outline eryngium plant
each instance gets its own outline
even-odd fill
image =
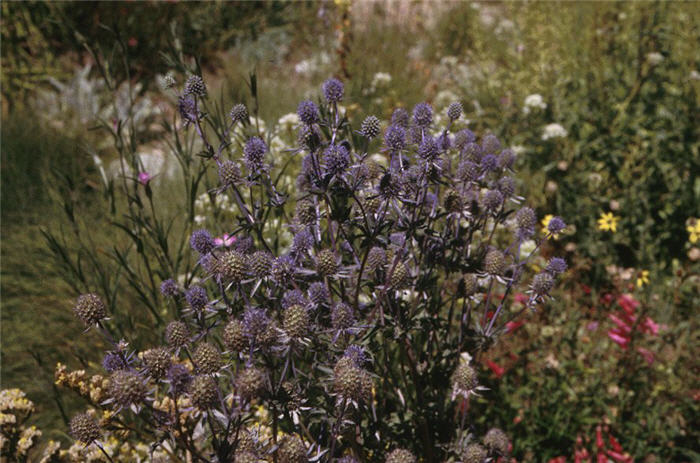
[[[515,155],[490,133],[478,138],[466,128],[453,134],[452,125],[461,115],[461,104],[450,105],[446,127],[434,127],[432,106],[420,102],[411,113],[398,108],[387,127],[374,115],[353,126],[339,105],[345,97],[344,84],[335,78],[323,84],[323,100],[300,103],[298,145],[289,147],[283,158],[270,156],[264,135],[250,121],[246,107],[236,104],[226,125],[214,124],[203,109],[208,93],[201,77],[189,77],[177,102],[183,130],[194,130],[202,140],[205,160],[221,181],[213,195],[227,195],[238,208],[238,223],[221,225],[234,230],[234,242],[217,243],[206,229],[193,232],[190,243],[197,260],[198,283],[183,288],[173,278],[162,282],[162,295],[183,311],[181,319],[172,321],[146,351],[132,352],[127,341],[114,342],[103,304],[95,294],[80,295],[74,311],[88,326],[100,330],[113,345],[103,364],[111,375],[101,406],[112,411],[101,425],[138,434],[166,452],[173,461],[272,461],[281,463],[311,461],[493,461],[509,452],[509,439],[498,429],[476,429],[467,415],[469,399],[486,389],[479,382],[479,356],[492,345],[506,324],[545,300],[566,263],[559,258],[537,275],[528,272],[528,262],[543,240],[562,231],[565,225],[559,217],[545,231],[538,231],[536,214],[516,194],[512,168]],[[293,157],[302,158],[294,191],[282,192],[278,187]],[[265,231],[271,217],[281,218],[294,235],[287,245]],[[524,241],[534,239],[537,245],[529,254],[520,249]],[[99,441],[91,428],[89,440]]]

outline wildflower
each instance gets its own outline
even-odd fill
[[[166,74],[166,75],[159,79],[159,82],[160,86],[163,90],[167,90],[175,86],[177,84],[176,83],[175,79],[171,73]]]
[[[689,240],[691,244],[695,244],[700,238],[700,220],[694,218],[689,220],[690,223],[686,226],[686,229],[689,234]]]
[[[453,390],[452,397],[453,401],[456,396],[460,395],[467,399],[479,389],[478,377],[474,368],[469,365],[469,362],[461,360],[452,377]]]
[[[88,413],[80,413],[73,417],[70,422],[70,431],[72,436],[76,439],[86,444],[89,444],[97,440],[102,436],[98,422]]]
[[[207,342],[203,342],[198,345],[193,354],[192,358],[199,373],[202,374],[208,374],[217,372],[223,365],[223,361],[220,353],[215,346]]]
[[[488,431],[483,440],[484,444],[489,451],[496,455],[501,456],[507,455],[509,451],[510,443],[508,438],[505,433],[501,430],[497,428],[493,428]]]
[[[664,57],[661,53],[657,52],[651,52],[646,55],[646,57],[647,61],[653,66],[660,64],[664,59]]]
[[[160,291],[163,296],[170,297],[174,297],[178,295],[180,291],[178,284],[172,279],[167,279],[162,282],[160,286]]]
[[[548,263],[546,267],[546,271],[554,275],[560,274],[566,271],[567,267],[567,264],[565,259],[557,257],[553,257]]]
[[[284,311],[283,320],[283,325],[285,333],[292,339],[296,339],[306,337],[308,334],[310,322],[310,318],[307,309],[300,305],[292,305]]]
[[[315,282],[310,285],[308,290],[309,298],[314,304],[318,305],[323,304],[327,302],[330,296],[327,286],[322,282]]]
[[[413,110],[413,121],[415,125],[421,128],[427,128],[432,123],[433,117],[433,111],[431,106],[427,103],[418,103]]]
[[[546,214],[540,222],[542,226],[542,232],[548,238],[558,239],[559,233],[565,226],[562,227],[563,221],[559,222],[562,219],[554,222],[553,227],[549,227],[551,226],[553,220],[557,217],[551,214]],[[551,231],[555,229],[557,231]]]
[[[482,142],[481,146],[483,153],[488,154],[494,154],[501,150],[501,143],[495,135],[491,134],[487,134],[482,138]]]
[[[192,309],[200,311],[204,309],[207,305],[209,301],[207,293],[205,289],[197,285],[191,287],[186,291],[185,296],[187,302]]]
[[[523,113],[527,115],[534,109],[538,109],[543,110],[547,108],[547,104],[544,102],[544,98],[539,94],[531,94],[526,97],[524,101]]]
[[[186,392],[193,379],[188,369],[183,364],[172,364],[167,372],[167,380],[170,385],[170,390],[173,395],[177,397]]]
[[[248,400],[255,398],[264,390],[265,382],[265,375],[261,369],[254,367],[250,367],[242,370],[238,375],[236,379],[236,384],[238,395],[242,398]]]
[[[80,295],[78,298],[75,306],[73,310],[76,316],[87,326],[95,325],[102,319],[107,317],[106,309],[101,299],[94,293]]]
[[[459,130],[455,135],[454,140],[454,146],[461,151],[463,150],[467,143],[473,143],[476,138],[473,132],[467,129]]]
[[[460,102],[455,102],[451,104],[450,104],[447,111],[448,118],[453,121],[459,119],[463,111],[463,108]]]
[[[384,144],[390,151],[395,152],[402,151],[405,147],[405,138],[406,134],[404,128],[398,125],[390,125],[386,131],[384,137]]]
[[[343,399],[351,401],[358,404],[366,401],[371,397],[372,381],[368,372],[359,367],[351,357],[342,357],[335,365],[333,373],[333,378],[334,388],[337,394]]]
[[[277,455],[280,463],[306,463],[308,460],[306,456],[306,449],[303,442],[297,436],[285,436],[277,450]]]
[[[110,378],[109,395],[116,405],[120,407],[127,407],[133,404],[137,404],[143,401],[146,395],[146,387],[143,379],[137,374],[133,372],[120,370],[113,373]]]
[[[117,352],[108,352],[103,358],[102,364],[105,371],[111,373],[115,371],[126,369],[127,365],[123,357],[123,355]]]
[[[265,143],[260,137],[254,136],[249,139],[246,143],[243,150],[245,163],[251,173],[257,172],[262,169],[264,156],[268,149],[267,145]]]
[[[307,125],[312,125],[318,121],[318,109],[315,103],[309,100],[305,100],[300,103],[297,108],[297,114],[302,122]]]
[[[608,213],[601,213],[601,215],[597,222],[598,224],[598,229],[604,231],[611,231],[615,233],[617,229],[617,224],[619,220],[619,217],[615,216],[610,212]]]
[[[155,379],[163,378],[166,374],[171,364],[171,357],[169,351],[163,348],[154,348],[148,350],[143,353],[143,361],[149,375]]]
[[[248,119],[249,115],[246,107],[243,103],[234,105],[229,114],[230,117],[233,122],[241,122]]]
[[[394,449],[387,457],[384,463],[416,463],[417,459],[412,453],[407,450],[403,449]]]
[[[637,287],[641,288],[644,284],[648,284],[649,282],[649,271],[647,270],[642,270],[638,275],[636,281]]]
[[[229,187],[236,184],[240,181],[241,176],[241,172],[239,167],[237,163],[233,161],[229,160],[225,160],[219,165],[218,170],[219,178],[221,183],[224,188]]]
[[[325,97],[328,103],[336,103],[342,101],[344,94],[344,87],[343,83],[339,80],[334,78],[330,78],[323,83],[322,89]]]
[[[205,375],[195,377],[190,387],[190,393],[192,404],[201,410],[205,410],[216,404],[218,397],[218,387],[215,380],[211,376]]]
[[[145,186],[148,185],[152,178],[152,177],[149,173],[145,172],[140,172],[138,175],[138,182]]]
[[[481,463],[485,462],[488,456],[488,453],[484,447],[479,444],[474,443],[467,446],[461,453],[461,461],[464,463]]]
[[[403,128],[408,128],[410,116],[407,110],[403,108],[396,108],[392,114],[391,123],[392,125],[396,125]]]
[[[192,249],[202,254],[206,254],[212,250],[214,246],[214,242],[209,232],[205,229],[201,229],[193,232],[190,239],[190,245]]]
[[[324,159],[326,170],[329,174],[336,175],[342,174],[348,167],[350,163],[350,155],[347,148],[343,145],[331,145],[324,151]]]
[[[542,136],[542,140],[548,140],[554,138],[562,138],[567,136],[568,134],[567,130],[559,124],[555,123],[551,123],[544,127]]]
[[[362,135],[369,139],[375,138],[380,132],[380,123],[379,119],[375,116],[369,116],[362,122],[360,132]]]
[[[180,321],[174,321],[170,322],[166,328],[166,336],[165,336],[167,344],[172,347],[182,347],[188,342],[189,338],[189,331],[186,324]]]
[[[242,322],[236,319],[232,320],[225,326],[223,334],[223,340],[226,347],[233,352],[241,352],[247,347],[248,341],[244,333],[244,328]]]
[[[430,162],[435,160],[439,153],[439,149],[438,145],[436,141],[433,137],[426,136],[418,148],[418,152],[419,156],[425,160]]]
[[[198,97],[202,97],[206,95],[207,91],[205,84],[202,78],[196,75],[191,75],[187,80],[185,84],[184,95],[194,95]]]

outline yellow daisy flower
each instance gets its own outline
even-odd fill
[[[598,229],[605,231],[611,231],[615,234],[617,227],[617,222],[619,221],[619,217],[614,216],[611,212],[607,213],[601,213],[601,215],[597,222],[598,224]]]
[[[695,244],[700,238],[700,220],[696,219],[690,219],[691,224],[686,227],[689,234],[689,240],[691,244]]]
[[[639,288],[640,288],[645,284],[649,284],[649,271],[647,270],[643,270],[638,274],[637,278],[636,283]]]

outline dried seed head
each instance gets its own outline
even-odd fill
[[[223,187],[229,187],[234,185],[240,182],[241,178],[241,172],[240,168],[236,162],[229,160],[224,160],[219,166],[219,171],[218,171],[220,182]]]
[[[205,375],[203,376],[196,376],[190,386],[190,393],[192,405],[201,410],[205,410],[217,404],[218,396],[218,387],[215,380],[211,376]]]
[[[446,211],[453,213],[457,213],[462,211],[464,203],[462,196],[459,192],[451,189],[445,193],[444,202],[444,206]]]
[[[155,379],[161,379],[165,376],[171,364],[171,357],[170,353],[167,349],[160,347],[147,350],[143,352],[142,359],[150,376]]]
[[[474,273],[463,274],[464,290],[465,296],[472,296],[477,292],[478,288],[478,282],[477,277]]]
[[[169,346],[176,348],[184,346],[188,342],[189,338],[189,331],[186,324],[180,321],[174,321],[169,323],[166,329],[166,341]]]
[[[554,279],[550,273],[545,272],[537,274],[533,277],[533,281],[531,286],[532,290],[536,295],[541,296],[546,295],[550,292],[554,285]]]
[[[416,463],[417,459],[410,451],[403,449],[394,449],[387,457],[385,463]]]
[[[368,400],[371,395],[372,381],[370,375],[356,364],[351,357],[342,357],[337,363],[334,369],[334,375],[333,382],[335,392],[339,394],[342,398],[360,403]]]
[[[240,282],[244,277],[248,268],[248,263],[245,255],[235,250],[230,250],[223,254],[220,259],[219,270],[223,279],[228,282]]]
[[[377,270],[383,269],[387,263],[387,257],[386,252],[383,248],[377,247],[373,247],[369,252],[367,258],[366,265],[368,272],[373,272]]]
[[[133,404],[137,404],[143,401],[146,395],[146,388],[143,379],[136,373],[124,370],[120,370],[113,373],[110,378],[109,395],[117,406],[123,407],[127,407]]]
[[[315,204],[309,200],[301,200],[297,202],[295,209],[295,216],[299,224],[306,225],[315,224],[318,218]]]
[[[411,276],[406,265],[402,262],[398,262],[395,266],[392,273],[390,278],[389,285],[391,288],[396,290],[403,289],[410,285],[411,280]]]
[[[301,439],[295,436],[285,436],[277,450],[277,455],[280,463],[307,463],[306,449]]]
[[[236,385],[239,396],[245,400],[250,400],[259,396],[264,391],[265,385],[265,377],[263,371],[255,367],[250,367],[240,371],[236,379]]]
[[[203,342],[198,345],[193,354],[193,358],[197,371],[201,374],[208,374],[217,372],[223,366],[223,361],[220,352],[215,346],[207,342]]]
[[[308,336],[309,332],[310,319],[307,309],[300,305],[292,305],[284,311],[283,318],[283,326],[284,330],[289,337],[293,339],[302,338]]]
[[[84,294],[79,296],[73,310],[75,314],[85,325],[90,326],[97,324],[102,319],[107,317],[107,312],[104,304],[98,295],[92,293]]]
[[[486,450],[481,445],[477,444],[469,444],[461,453],[461,459],[463,463],[484,463],[488,455]]]
[[[334,305],[331,314],[331,321],[332,325],[335,330],[346,330],[352,327],[355,322],[354,312],[351,306],[343,302],[339,302]]]
[[[75,439],[84,443],[85,444],[89,444],[101,438],[101,431],[97,420],[88,413],[79,413],[72,418],[70,422],[70,430],[71,434]]]
[[[250,267],[250,271],[258,278],[263,278],[269,275],[272,265],[272,256],[269,252],[265,251],[256,251],[252,255],[248,261]]]
[[[530,234],[534,233],[534,230],[537,223],[537,219],[534,211],[529,207],[523,207],[516,213],[515,218],[517,225],[519,230],[525,231]]]
[[[497,276],[502,275],[505,270],[506,266],[505,258],[504,254],[500,251],[496,249],[492,249],[485,255],[484,266],[485,272],[490,275]]]
[[[248,340],[244,333],[243,323],[240,321],[235,319],[228,322],[223,331],[223,339],[224,343],[229,350],[233,352],[242,352],[248,347]]]
[[[317,263],[317,270],[320,275],[325,276],[334,275],[338,270],[338,260],[336,255],[334,251],[329,249],[324,250],[320,251],[316,259]]]
[[[460,361],[460,362],[452,377],[453,388],[457,393],[468,394],[476,390],[478,386],[478,378],[475,369],[470,366],[468,362],[464,361]]]
[[[504,456],[508,454],[510,443],[508,438],[502,430],[497,428],[493,428],[488,431],[483,440],[484,445],[490,452],[496,456]]]

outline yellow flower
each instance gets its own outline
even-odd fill
[[[642,270],[638,276],[636,282],[637,286],[640,288],[645,284],[649,284],[649,271],[647,270]]]
[[[689,240],[691,244],[695,244],[700,238],[700,220],[696,219],[691,219],[690,222],[691,224],[686,227],[689,234]]]
[[[597,222],[599,230],[607,231],[611,231],[615,234],[617,227],[617,222],[619,221],[619,217],[614,216],[611,212],[609,213],[601,213],[601,215]]]
[[[558,238],[559,234],[551,234],[548,229],[549,223],[552,219],[554,216],[551,214],[546,214],[541,221],[542,228],[541,231],[546,237],[548,237],[552,238],[556,240]]]

